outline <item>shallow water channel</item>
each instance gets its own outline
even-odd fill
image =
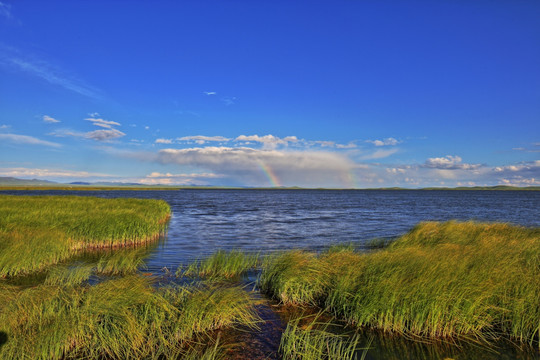
[[[289,249],[307,249],[319,251],[337,243],[351,243],[361,250],[372,239],[391,241],[422,221],[471,220],[494,222],[506,222],[527,226],[540,226],[540,191],[374,191],[276,190],[189,190],[167,191],[52,191],[4,191],[0,193],[26,195],[66,195],[95,196],[108,198],[125,197],[163,199],[171,205],[172,213],[167,234],[155,244],[129,251],[137,251],[137,257],[143,260],[142,272],[159,278],[159,283],[183,281],[171,276],[180,267],[207,256],[219,249],[266,253]],[[360,346],[369,346],[365,359],[536,359],[540,357],[536,349],[522,348],[507,342],[485,345],[469,343],[428,342],[383,334],[376,331],[366,331],[361,334]],[[315,309],[288,309],[261,297],[255,290],[254,294],[260,301],[257,310],[263,321],[259,330],[239,329],[219,335],[224,343],[229,345],[228,357],[235,359],[276,359],[280,336],[290,318],[298,316],[298,310],[310,315]],[[253,273],[243,281],[249,290],[253,289],[257,274]],[[102,255],[83,255],[75,261],[98,261]],[[342,325],[344,332],[351,330]]]

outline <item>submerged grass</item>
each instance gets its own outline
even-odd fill
[[[459,337],[487,343],[501,336],[510,337],[520,342],[540,346],[540,229],[530,229],[502,224],[489,224],[448,222],[444,223],[422,223],[385,249],[366,254],[348,250],[327,252],[318,256],[312,253],[298,251],[285,253],[273,259],[263,271],[259,283],[263,291],[285,303],[296,304],[315,304],[323,307],[338,317],[358,326],[372,327],[416,337],[446,338]]]
[[[16,196],[0,195],[0,277],[21,275],[39,271],[51,265],[59,263],[73,256],[76,251],[83,250],[119,247],[144,243],[156,239],[164,230],[170,214],[170,207],[166,202],[157,200],[123,199],[106,199],[91,197],[61,196]]]
[[[204,343],[210,343],[210,331],[236,324],[253,327],[257,320],[249,294],[239,287],[222,288],[218,287],[173,287],[157,290],[151,286],[150,281],[140,276],[127,276],[122,278],[106,281],[93,286],[42,285],[18,290],[0,287],[0,298],[4,304],[0,309],[0,332],[6,333],[9,340],[0,349],[0,357],[7,359],[52,359],[77,358],[145,359],[198,357],[215,358],[219,350],[196,345],[204,338]]]
[[[364,359],[367,352],[366,347],[360,355],[360,338],[358,334],[337,334],[328,328],[334,325],[330,322],[319,322],[317,316],[305,324],[305,319],[299,318],[294,319],[289,322],[281,338],[279,350],[284,360],[316,360],[320,359],[337,360],[341,360]]]

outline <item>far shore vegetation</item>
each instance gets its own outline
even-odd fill
[[[222,339],[225,331],[257,332],[263,321],[258,314],[262,294],[281,306],[317,314],[313,316],[290,316],[281,336],[280,356],[285,359],[360,359],[368,353],[371,341],[359,336],[364,331],[376,331],[421,342],[438,341],[450,344],[462,341],[487,348],[501,339],[526,347],[536,354],[540,351],[540,230],[497,223],[453,222],[420,224],[393,242],[361,251],[350,245],[337,245],[319,253],[303,250],[286,251],[270,255],[221,250],[208,257],[169,272],[166,279],[141,271],[148,248],[136,244],[153,243],[166,228],[171,209],[164,201],[66,196],[16,196],[0,195],[0,358],[5,359],[105,359],[227,359],[231,351],[241,351],[243,345]],[[245,283],[246,275],[259,274],[255,283]],[[89,250],[89,258],[77,255]]]

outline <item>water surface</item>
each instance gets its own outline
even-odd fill
[[[146,261],[149,271],[154,272],[166,267],[171,269],[212,253],[219,249],[237,249],[266,252],[296,248],[319,250],[332,244],[353,242],[361,244],[375,238],[391,239],[401,235],[422,221],[471,220],[495,222],[506,222],[527,226],[540,226],[540,191],[475,191],[355,190],[217,190],[131,191],[5,191],[0,193],[43,195],[65,195],[96,196],[108,198],[126,197],[162,199],[170,203],[172,214],[167,236],[150,253]]]

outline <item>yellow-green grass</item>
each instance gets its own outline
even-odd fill
[[[156,240],[165,229],[170,213],[170,207],[166,202],[158,200],[124,199],[106,199],[91,197],[63,196],[18,196],[0,195],[0,276],[13,276],[35,272],[68,259],[78,251],[119,247],[141,244]]]
[[[93,286],[41,285],[23,289],[0,285],[0,331],[6,334],[7,342],[0,347],[0,359],[58,359],[81,358],[133,359],[183,358],[188,357],[215,358],[218,352],[214,346],[202,346],[198,344],[212,344],[212,331],[236,324],[251,327],[258,321],[250,294],[238,287],[170,287],[166,289],[157,289],[151,285],[150,280],[139,276],[128,276],[106,281]]]
[[[437,338],[461,337],[486,342],[505,336],[521,342],[539,346],[540,326],[540,229],[531,229],[503,224],[492,224],[448,222],[444,223],[422,223],[385,249],[365,254],[346,249],[326,252],[320,255],[299,251],[284,253],[272,260],[263,270],[259,283],[262,290],[286,303],[318,305],[350,323],[362,327],[371,327],[414,336]]]
[[[177,276],[197,277],[201,278],[222,280],[223,279],[236,279],[246,273],[247,271],[255,269],[259,264],[259,254],[249,254],[236,250],[229,251],[219,250],[207,258],[199,261],[194,261],[185,269],[180,267],[176,272]]]

